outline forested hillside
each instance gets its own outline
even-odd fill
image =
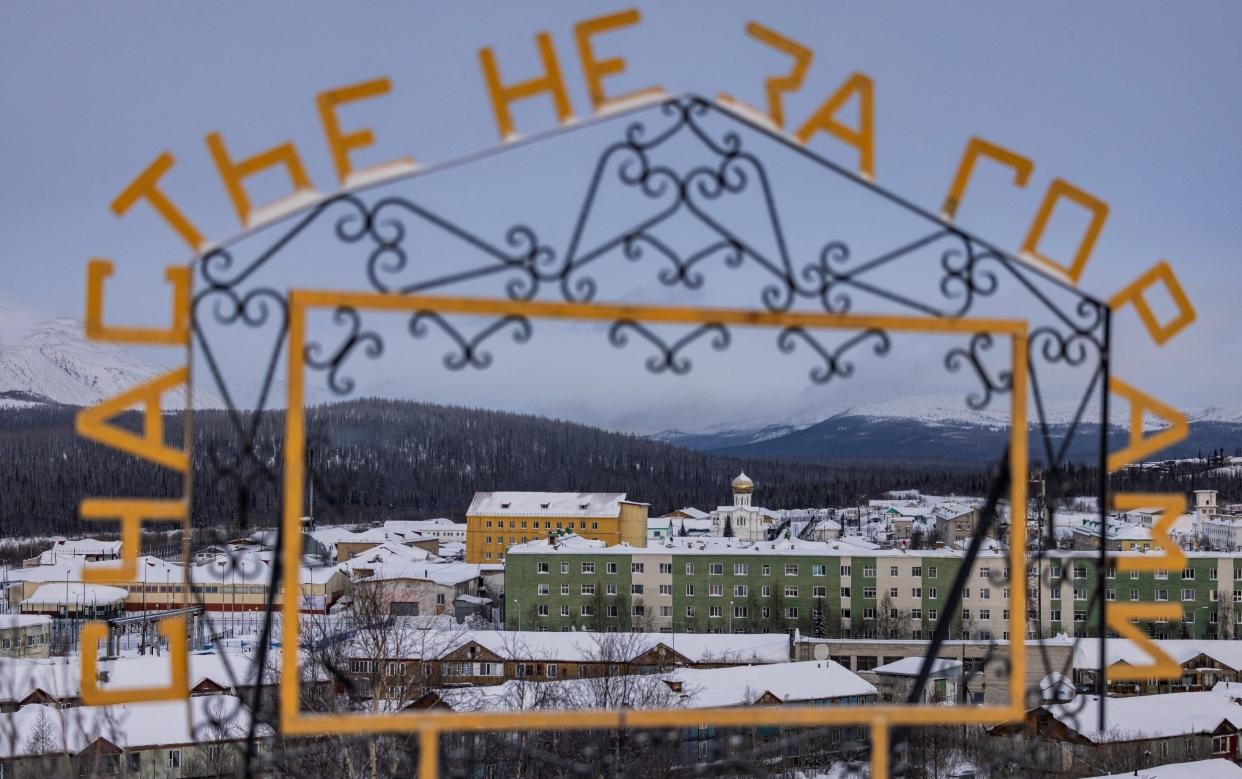
[[[316,474],[314,514],[323,521],[357,521],[444,516],[460,519],[476,490],[624,491],[633,499],[650,502],[654,514],[689,505],[709,510],[729,499],[729,482],[742,468],[757,481],[756,502],[775,509],[850,504],[895,488],[914,488],[933,493],[984,494],[990,479],[986,467],[978,464],[851,458],[847,460],[787,460],[714,456],[634,436],[534,416],[398,401],[369,399],[317,407],[308,411],[309,456]],[[76,506],[86,496],[174,496],[180,493],[180,477],[77,436],[73,429],[74,408],[61,406],[0,410],[0,522],[7,536],[84,530]],[[235,424],[224,411],[199,411],[194,414],[193,517],[196,525],[273,525],[278,517],[280,476],[283,467],[282,414],[266,412],[256,425],[252,444],[255,460],[240,458]],[[1180,473],[1150,472],[1125,474],[1126,486],[1150,489],[1188,487],[1192,481]],[[1073,493],[1089,493],[1094,477],[1092,470],[1080,467],[1071,473]],[[1239,495],[1238,480],[1218,475],[1210,482],[1232,500]],[[168,440],[179,444],[184,422],[179,413],[165,417]],[[267,472],[245,466],[258,461]],[[249,430],[250,416],[237,420]]]

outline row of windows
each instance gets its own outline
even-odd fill
[[[1088,575],[1086,566],[1074,566],[1072,570],[1072,579],[1086,579]],[[1192,568],[1185,568],[1181,573],[1181,580],[1186,581],[1192,581],[1197,579],[1196,569]],[[1060,565],[1052,565],[1049,569],[1050,579],[1062,578],[1063,570]],[[1169,580],[1169,571],[1164,569],[1156,569],[1154,578],[1158,580]],[[1218,568],[1209,568],[1208,573],[1208,580],[1215,582],[1218,578]],[[1105,578],[1111,580],[1116,578],[1116,568],[1106,568]],[[1234,569],[1234,579],[1242,582],[1242,567]],[[1140,571],[1130,570],[1130,580],[1138,580],[1140,576]]]
[[[828,564],[811,564],[809,568],[811,576],[828,576]],[[733,563],[732,568],[733,575],[748,576],[750,572],[750,563]],[[726,563],[708,563],[708,575],[725,575]],[[783,566],[785,576],[799,576],[801,568],[800,564],[789,563]],[[586,574],[596,572],[596,561],[580,562],[580,572]],[[551,562],[540,561],[536,563],[537,573],[546,574],[551,572]],[[772,564],[761,564],[758,569],[761,576],[772,576]],[[631,573],[644,573],[645,563],[634,561],[631,565]],[[685,575],[694,575],[696,571],[696,563],[687,561],[684,565]],[[659,563],[660,574],[672,574],[673,563]],[[619,569],[617,562],[607,562],[604,569],[606,573],[615,574]],[[923,566],[911,567],[910,576],[916,578],[923,578]],[[930,565],[927,569],[927,578],[938,579],[938,568]],[[876,569],[872,567],[865,567],[863,573],[864,578],[876,578]],[[840,577],[851,577],[851,565],[842,565],[840,569]],[[560,574],[568,574],[570,570],[570,563],[562,561],[559,565]],[[991,573],[989,568],[983,567],[978,570],[979,578],[989,578]],[[900,575],[898,566],[891,566],[890,575],[895,578]],[[1004,577],[1008,579],[1009,569],[1004,568]],[[491,543],[490,535],[486,542]]]
[[[483,526],[487,529],[504,529],[505,525],[503,520],[496,520],[493,526],[493,520],[486,520]],[[575,529],[574,520],[557,520],[555,527],[559,529]],[[578,520],[577,529],[587,530],[588,524],[586,520]],[[530,529],[539,530],[540,526],[539,520],[530,521]],[[514,520],[509,520],[508,529],[519,529],[518,522]],[[599,521],[591,521],[589,527],[593,530],[599,530]],[[553,526],[550,520],[544,520],[543,529],[550,530]],[[520,529],[525,530],[529,528],[527,520],[520,520]]]

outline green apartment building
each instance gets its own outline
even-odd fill
[[[947,615],[949,592],[964,560],[959,550],[878,550],[841,541],[809,542],[796,540],[750,543],[728,538],[673,538],[660,545],[640,548],[567,537],[514,546],[506,561],[505,622],[508,629],[547,631],[585,630],[714,633],[800,632],[806,636],[912,639],[929,639],[942,619],[951,618],[950,639],[1006,640],[1014,633],[1008,553],[982,551],[964,584],[960,611]],[[1182,619],[1142,625],[1155,638],[1242,638],[1242,553],[1188,552],[1185,569],[1173,571],[1117,571],[1113,561],[1152,552],[1112,552],[1101,577],[1098,551],[1055,551],[1028,565],[1027,607],[1018,624],[1026,637],[1099,636],[1099,603],[1179,603],[1183,608]]]

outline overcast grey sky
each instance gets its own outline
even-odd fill
[[[786,113],[796,126],[855,69],[876,81],[876,181],[931,210],[938,210],[968,137],[976,134],[1021,152],[1036,162],[1029,187],[1015,190],[1000,170],[980,171],[958,218],[963,225],[1016,252],[1048,181],[1063,177],[1110,203],[1111,213],[1081,287],[1104,298],[1160,258],[1171,261],[1199,312],[1199,322],[1163,350],[1151,348],[1132,310],[1118,317],[1117,373],[1186,407],[1237,401],[1242,366],[1240,341],[1242,128],[1242,6],[1224,1],[1176,4],[1158,2],[887,4],[694,2],[641,4],[642,25],[600,37],[600,53],[625,55],[628,72],[607,81],[613,93],[656,84],[670,92],[729,93],[763,106],[763,79],[787,68],[787,60],[744,34],[751,18],[795,38],[816,52],[803,89],[786,97]],[[202,139],[217,130],[239,157],[292,138],[317,189],[333,191],[335,178],[314,106],[317,91],[380,76],[392,78],[393,94],[350,110],[348,122],[376,130],[376,147],[356,155],[362,165],[412,154],[422,164],[451,159],[497,144],[497,135],[475,51],[493,45],[505,73],[515,79],[535,73],[534,34],[545,29],[553,35],[576,115],[586,116],[589,104],[571,33],[575,21],[629,7],[627,3],[254,3],[8,4],[0,8],[0,298],[51,315],[82,316],[86,260],[111,256],[119,266],[109,313],[157,322],[165,316],[160,266],[186,260],[187,248],[144,206],[118,220],[108,209],[114,196],[161,151],[171,151],[178,160],[164,187],[210,239],[225,239],[239,228]],[[743,344],[674,395],[603,377],[623,353],[604,347],[565,370],[564,353],[532,352],[549,363],[541,375],[499,365],[511,349],[497,347],[498,374],[417,384],[407,374],[372,375],[359,385],[366,391],[504,405],[636,428],[704,424],[720,419],[820,403],[823,391],[806,387],[804,363],[769,386],[744,370],[775,350]],[[480,230],[496,235],[515,220],[489,210],[492,187],[530,208],[560,209],[552,181],[582,181],[584,158],[549,145],[508,164],[429,182],[424,194],[467,218],[478,201]],[[886,396],[905,390],[940,361],[915,354],[883,369]],[[533,133],[556,124],[549,101],[537,98],[515,110],[519,131]],[[853,168],[854,151],[821,135],[811,146]],[[838,398],[844,403],[875,398],[875,385],[855,377]],[[548,391],[576,371],[593,377],[552,401]],[[254,182],[254,202],[283,192],[279,177]],[[666,301],[679,294],[651,286]],[[306,263],[327,262],[311,251]]]

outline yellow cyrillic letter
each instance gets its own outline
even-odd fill
[[[292,142],[287,142],[235,163],[231,160],[219,132],[214,132],[206,135],[206,143],[243,227],[251,227],[252,208],[243,184],[245,179],[270,168],[282,165],[286,168],[294,189],[292,194],[267,205],[272,206],[304,193],[313,191],[313,187]]]
[[[1184,567],[1186,559],[1184,552],[1170,537],[1172,526],[1186,510],[1186,499],[1182,494],[1142,493],[1116,493],[1113,498],[1114,510],[1124,511],[1150,507],[1160,508],[1160,518],[1154,522],[1151,531],[1151,540],[1162,548],[1164,554],[1116,557],[1116,569],[1123,571],[1146,571],[1179,569]]]
[[[161,401],[164,393],[178,386],[187,386],[189,368],[184,366],[78,412],[76,419],[76,430],[79,435],[111,447],[140,457],[184,474],[188,469],[188,450],[168,447],[164,441]],[[137,404],[143,405],[143,435],[139,436],[113,424],[108,421]]]
[[[1167,261],[1161,261],[1152,267],[1134,281],[1111,298],[1109,302],[1110,308],[1116,311],[1128,303],[1133,303],[1142,321],[1156,345],[1162,345],[1183,329],[1195,321],[1197,314]],[[1147,290],[1157,282],[1162,283],[1180,312],[1173,320],[1163,325],[1158,322],[1145,297]]]
[[[1033,168],[1032,161],[1012,151],[978,137],[971,137],[962,157],[955,177],[941,210],[941,216],[950,222],[954,218],[971,177],[978,158],[983,156],[1012,168],[1014,172],[1013,183],[1019,187],[1025,187]]]
[[[1188,435],[1188,423],[1186,417],[1178,410],[1146,394],[1114,377],[1110,377],[1109,391],[1127,398],[1130,409],[1129,443],[1123,448],[1108,455],[1107,468],[1110,473],[1146,457],[1183,440]],[[1169,422],[1169,427],[1148,436],[1144,435],[1144,418],[1147,413],[1155,414]]]
[[[1117,664],[1109,665],[1106,674],[1109,681],[1140,681],[1150,679],[1179,679],[1182,673],[1180,665],[1164,652],[1130,620],[1132,619],[1149,620],[1153,619],[1180,622],[1184,613],[1180,604],[1134,603],[1110,603],[1107,608],[1106,624],[1121,637],[1130,639],[1134,645],[1152,658],[1152,665]]]
[[[194,226],[158,187],[159,180],[174,165],[175,159],[170,153],[164,152],[127,187],[111,204],[111,208],[115,215],[120,216],[127,212],[140,198],[146,198],[155,209],[173,228],[182,239],[195,251],[200,251],[206,247],[206,241]]]
[[[122,537],[121,561],[119,566],[84,568],[82,572],[83,581],[89,583],[102,583],[135,579],[141,542],[141,526],[146,520],[166,521],[177,520],[185,523],[188,516],[187,505],[185,499],[171,499],[87,498],[80,505],[80,515],[84,520],[107,519],[120,520]]]
[[[556,109],[559,122],[563,124],[573,119],[568,95],[559,66],[551,37],[546,31],[536,34],[536,41],[544,68],[544,76],[506,86],[502,82],[493,50],[489,47],[481,48],[478,53],[501,139],[507,141],[517,137],[509,107],[509,103],[546,92],[551,94]]]
[[[861,175],[868,180],[874,180],[874,123],[873,84],[870,78],[860,73],[854,73],[833,95],[829,97],[795,133],[794,138],[804,144],[818,131],[825,131],[859,151],[860,158],[859,165]],[[857,131],[839,122],[833,117],[855,92],[859,97],[859,118]]]
[[[786,75],[769,77],[764,83],[768,102],[768,115],[777,128],[784,129],[785,123],[781,93],[795,91],[800,88],[813,57],[813,51],[797,42],[778,33],[752,20],[746,27],[747,34],[791,57],[794,61],[792,68]],[[747,112],[762,113],[729,95],[722,94],[717,98],[724,104],[734,106]]]
[[[90,622],[83,625],[81,632],[82,651],[81,656],[81,698],[84,705],[91,706],[167,700],[181,700],[189,698],[187,638],[188,628],[185,617],[179,616],[158,620],[158,632],[168,638],[168,654],[171,666],[171,681],[167,687],[154,687],[101,690],[98,686],[99,679],[98,668],[99,643],[107,638],[108,625],[102,622]]]
[[[355,173],[352,168],[349,156],[351,150],[374,145],[374,132],[366,128],[347,133],[342,133],[336,111],[337,107],[344,103],[385,95],[391,91],[391,81],[385,77],[323,92],[317,96],[317,105],[329,148],[332,154],[339,181],[342,186],[349,186],[349,177],[364,175],[392,163],[371,166]],[[414,162],[412,158],[406,157],[393,162],[413,166]]]
[[[1109,210],[1107,204],[1062,179],[1055,179],[1050,185],[1034,221],[1021,249],[1021,255],[1028,259],[1037,261],[1067,275],[1072,284],[1077,284],[1100,232],[1107,218]],[[1038,252],[1038,245],[1058,200],[1064,196],[1091,212],[1091,220],[1071,264],[1067,267]]]
[[[604,92],[603,78],[624,72],[626,66],[623,57],[596,60],[590,39],[596,34],[636,24],[640,21],[639,10],[631,8],[617,13],[582,21],[575,25],[574,33],[584,75],[594,110],[599,111],[613,105],[650,96],[664,94],[661,87],[651,87],[630,92],[614,98],[607,97]]]
[[[187,266],[166,266],[165,277],[173,288],[171,324],[168,329],[141,327],[111,327],[103,324],[104,296],[104,281],[114,273],[114,263],[106,259],[95,258],[88,263],[85,332],[87,339],[128,343],[183,345],[189,341],[189,304],[190,272]]]

